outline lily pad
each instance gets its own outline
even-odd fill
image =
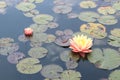
[[[78,72],[74,70],[65,70],[61,75],[61,80],[81,80],[81,74]]]
[[[6,55],[7,57],[7,55],[17,51],[19,49],[19,45],[16,43],[14,43],[14,39],[10,38],[1,38],[0,41],[0,54],[2,55]]]
[[[111,30],[111,35],[118,37],[120,37],[120,28],[113,28],[115,29]]]
[[[20,52],[13,52],[15,53],[11,53],[10,56],[9,54],[7,58],[8,62],[12,63],[13,64],[17,64],[19,60],[25,57],[24,53]]]
[[[33,17],[39,14],[39,11],[35,9],[34,9],[30,11],[23,14],[27,17]]]
[[[112,7],[117,10],[120,10],[120,2],[119,1],[115,3],[114,3]]]
[[[75,61],[70,61],[66,62],[66,65],[67,69],[75,69],[78,65],[79,64]]]
[[[60,59],[65,62],[72,61],[78,61],[80,57],[78,56],[80,55],[74,54],[70,51],[66,50],[68,51],[63,51],[60,55]]]
[[[107,35],[105,26],[99,23],[86,23],[88,24],[84,24],[80,26],[80,31],[88,34],[95,38],[100,39],[102,39],[106,37]]]
[[[110,80],[120,80],[120,75],[119,77],[120,73],[120,70],[117,70],[113,71],[111,74],[110,72],[109,79]]]
[[[60,36],[55,39],[55,43],[60,46],[66,47],[70,45],[69,38],[70,40],[71,36],[63,35],[64,36]]]
[[[18,36],[18,40],[22,42],[26,42],[30,40],[23,34]]]
[[[5,8],[7,5],[5,1],[0,1],[0,8]]]
[[[72,19],[73,18],[77,18],[78,16],[78,14],[74,13],[70,12],[72,13],[67,14],[68,18]]]
[[[99,7],[97,11],[102,14],[104,15],[115,14],[116,10],[112,7],[110,6],[106,6],[108,7]]]
[[[33,35],[34,36],[30,38],[30,41],[33,42],[39,42],[39,43],[43,42],[47,40],[47,34],[45,33],[37,33]]]
[[[41,42],[30,42],[30,46],[33,47],[41,47],[43,43]]]
[[[120,37],[112,36],[114,35],[109,35],[108,38],[109,36],[108,43],[108,44],[116,47],[120,47]]]
[[[53,21],[54,18],[50,15],[46,14],[42,14],[38,15],[34,17],[33,16],[33,21],[37,24],[47,24],[52,21]]]
[[[83,8],[94,8],[98,5],[93,1],[83,1],[81,2],[80,3],[80,7]]]
[[[33,74],[37,73],[42,69],[42,65],[38,63],[40,63],[41,62],[37,59],[33,58],[25,58],[21,60],[20,60],[18,64],[16,65],[17,69],[20,73],[27,74]]]
[[[51,22],[47,24],[48,27],[52,29],[52,28],[56,28],[60,25],[59,24],[55,22]]]
[[[67,5],[58,5],[54,7],[53,10],[55,13],[59,13],[66,14],[72,11],[72,7]]]
[[[47,31],[48,27],[45,25],[32,24],[31,23],[30,28],[32,28],[35,34],[36,33],[42,33],[46,31]]]
[[[47,41],[46,39],[45,43],[50,43],[55,41],[56,38],[57,37],[52,34],[48,34],[47,37]]]
[[[29,11],[35,8],[37,6],[35,4],[27,2],[23,2],[19,3],[16,7],[17,9],[22,11],[25,12]]]
[[[54,64],[50,64],[52,65],[47,65],[42,68],[41,73],[44,77],[52,79],[57,78],[59,78],[60,77],[62,72],[63,72],[63,68],[61,66]]]
[[[28,52],[28,55],[34,58],[42,58],[46,56],[48,51],[46,51],[48,50],[42,47],[35,47],[31,48]]]
[[[97,49],[94,49],[92,53],[88,55],[88,60],[96,65],[98,68],[111,70],[116,68],[120,66],[120,57],[119,52],[113,49],[108,48],[104,49],[103,48],[103,52],[101,49],[95,48]]]
[[[95,22],[97,19],[98,17],[99,19],[100,15],[98,13],[90,11],[85,11],[87,12],[81,12],[78,17],[80,20],[87,22]]]
[[[115,17],[111,15],[106,15],[108,16],[100,16],[102,17],[98,18],[98,22],[99,22],[106,25],[112,25],[117,23],[118,21]]]
[[[41,3],[45,0],[35,0],[35,3]]]

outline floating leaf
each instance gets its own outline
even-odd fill
[[[33,16],[33,21],[38,24],[47,24],[53,20],[54,19],[51,15],[45,14],[41,14],[39,15],[38,15],[34,17]]]
[[[45,0],[35,0],[35,3],[41,3]]]
[[[23,14],[27,17],[34,17],[34,16],[39,14],[39,11],[35,9],[33,10],[32,10]]]
[[[112,7],[117,10],[120,10],[120,2],[119,1],[115,3],[114,3]]]
[[[120,80],[120,75],[119,77],[120,73],[120,70],[117,70],[113,71],[111,74],[110,72],[109,79],[110,80]]]
[[[63,51],[60,55],[60,59],[65,62],[72,61],[70,60],[75,61],[79,60],[80,57],[78,56],[80,55],[74,54],[70,51]]]
[[[30,42],[30,46],[33,47],[41,47],[42,46],[42,42]]]
[[[120,67],[120,57],[119,52],[116,51],[116,50],[108,48],[107,49],[103,49],[103,51],[100,49],[96,49],[98,48],[94,49],[92,53],[88,55],[88,60],[96,65],[98,68],[111,70],[118,67],[119,65]]]
[[[23,34],[18,36],[18,40],[22,42],[27,42],[29,39]]]
[[[58,5],[54,7],[53,10],[55,13],[59,13],[66,14],[72,11],[72,7],[67,5]]]
[[[0,1],[0,8],[5,8],[7,5],[5,1]]]
[[[28,55],[34,58],[42,58],[46,56],[48,51],[46,51],[48,50],[42,47],[35,47],[31,48],[28,52]]]
[[[20,52],[13,52],[15,53],[11,53],[10,56],[9,54],[7,58],[8,62],[12,63],[13,64],[17,64],[19,60],[23,58],[24,57],[25,57],[24,53]]]
[[[80,3],[80,7],[83,8],[94,8],[98,5],[93,1],[83,1],[81,2]]]
[[[43,42],[47,40],[47,34],[45,33],[37,33],[33,35],[34,36],[30,38],[30,41],[33,42],[39,42],[39,43]]]
[[[120,47],[120,37],[112,36],[114,35],[109,35],[108,38],[109,36],[108,43],[108,44],[116,47]]]
[[[61,80],[80,80],[81,76],[82,75],[78,72],[73,70],[65,70],[61,75]]]
[[[60,30],[58,30],[54,33],[58,36],[63,36],[64,34],[64,32]]]
[[[67,69],[73,69],[77,67],[78,65],[78,63],[74,61],[69,61],[65,63],[67,64],[66,65]]]
[[[72,19],[73,18],[77,18],[78,16],[78,14],[74,13],[70,13],[66,15],[68,16],[68,18]]]
[[[47,37],[47,41],[46,39],[45,43],[50,43],[55,41],[56,38],[57,37],[52,34],[48,34]]]
[[[60,25],[59,24],[54,22],[51,22],[46,25],[50,28],[56,28]]]
[[[111,29],[111,33],[113,36],[120,37],[120,28],[114,28],[112,31]]]
[[[116,10],[112,7],[110,6],[106,6],[104,7],[100,7],[98,8],[98,12],[105,15],[111,14],[115,14]]]
[[[37,6],[32,3],[26,2],[22,2],[20,3],[16,6],[17,9],[23,11],[24,12],[29,11],[35,8]]]
[[[16,65],[17,69],[20,73],[27,74],[33,74],[37,73],[42,69],[42,65],[41,64],[37,64],[41,62],[37,59],[33,58],[25,58],[21,60],[20,60],[18,64]]]
[[[0,41],[0,54],[3,55],[7,55],[12,53],[18,50],[19,49],[19,45],[16,43],[14,43],[14,39],[10,38],[1,38]]]
[[[88,24],[84,24],[80,26],[81,33],[82,32],[87,33],[88,34],[95,38],[100,39],[102,39],[106,37],[107,35],[105,26],[101,25],[103,24],[97,23],[86,23]]]
[[[45,25],[32,24],[31,26],[30,24],[30,28],[32,28],[35,34],[36,33],[42,33],[46,31],[47,31],[48,27]]]
[[[70,45],[69,38],[70,40],[71,36],[63,35],[65,36],[60,36],[55,39],[55,43],[60,46],[66,47]]]
[[[63,72],[63,68],[58,65],[52,64],[51,65],[47,65],[42,68],[41,73],[44,77],[52,79],[57,78],[58,78],[62,75],[59,75]]]
[[[100,17],[98,13],[90,11],[86,11],[88,12],[81,12],[78,17],[80,20],[87,22],[95,22],[97,19],[98,18]]]
[[[68,35],[69,36],[73,35],[73,31],[70,29],[65,29],[64,31],[64,35]]]
[[[108,16],[100,16],[102,17],[98,18],[98,22],[99,22],[106,25],[112,25],[117,23],[118,21],[115,17],[111,15],[106,15]]]

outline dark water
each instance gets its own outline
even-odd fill
[[[34,23],[32,20],[32,18],[25,17],[23,14],[23,12],[19,11],[13,6],[8,6],[7,9],[6,14],[2,15],[1,13],[0,16],[0,38],[6,37],[10,37],[16,40],[14,41],[17,42],[20,46],[20,47],[19,51],[24,52],[28,57],[27,53],[30,48],[28,45],[29,44],[25,44],[18,41],[18,36],[22,34],[23,34],[23,32],[24,28],[29,26],[30,25]],[[42,13],[44,14],[46,13],[51,15],[55,17],[58,20],[56,21],[60,26],[60,27],[50,30],[48,30],[48,33],[55,33],[56,30],[63,30],[69,28],[73,30],[75,32],[80,31],[78,30],[80,26],[81,25],[86,22],[81,21],[78,19],[77,18],[69,20],[66,15],[61,14],[57,14],[52,11],[52,7],[54,6],[51,0],[46,0],[40,5],[41,6],[37,5],[37,9]],[[11,64],[7,61],[7,57],[5,56],[0,55],[0,80],[44,80],[44,78],[45,77],[41,76],[40,72],[35,74],[29,75],[19,73],[16,68],[16,65],[12,64]],[[86,60],[84,60],[79,61],[79,66],[74,70],[80,71],[82,75],[82,80],[100,80],[102,78],[108,78],[108,76],[111,71],[100,69],[96,68],[95,65],[90,63],[90,62]],[[65,63],[59,60],[55,61],[51,61],[51,60],[53,56],[50,57],[46,57],[43,59],[41,59],[41,64],[42,62],[43,66],[49,64],[56,64],[61,65],[66,70]],[[108,35],[110,32],[110,30],[116,27],[120,28],[120,21],[115,25],[114,25],[106,27],[107,29]],[[82,11],[82,9],[78,9],[78,5],[74,5],[73,8],[74,12],[78,12],[78,13]],[[108,45],[104,46],[96,46],[99,47],[103,47],[101,48],[109,47]],[[57,44],[51,43],[47,45],[50,45],[55,45]],[[56,53],[56,56],[58,56],[60,55]],[[46,45],[43,46],[47,47],[48,46]],[[90,9],[93,10],[94,12],[94,9]],[[96,47],[95,45],[94,47]],[[58,53],[60,53],[59,51]]]

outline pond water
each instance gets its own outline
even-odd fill
[[[0,80],[120,80],[120,36],[120,4],[119,0],[0,0]],[[83,32],[78,35],[83,34],[92,37],[93,41],[93,45],[91,48],[92,52],[87,55],[84,59],[79,55],[74,56],[74,52],[72,52],[67,43],[68,39],[69,39],[68,35],[70,36],[75,35],[76,32]],[[24,29],[28,27],[33,28],[33,36],[29,37],[24,37]],[[111,74],[116,71],[116,76]],[[65,42],[61,43],[60,41],[64,40],[65,38]],[[85,27],[82,27],[84,23]],[[101,53],[102,51],[102,55],[100,55]],[[55,40],[58,39],[58,41]],[[110,54],[111,55],[105,55]]]

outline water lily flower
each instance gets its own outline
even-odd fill
[[[91,50],[90,49],[93,44],[92,42],[93,40],[92,39],[87,37],[88,36],[82,35],[78,35],[74,36],[71,40],[70,38],[70,47],[68,48],[71,48],[73,52],[81,54],[79,55],[82,56],[84,58],[86,53],[89,53],[93,51]]]
[[[33,30],[30,28],[25,28],[24,30],[24,34],[27,36],[32,36],[33,34]]]

